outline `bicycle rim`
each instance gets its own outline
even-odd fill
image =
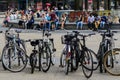
[[[89,50],[91,53],[93,60],[93,70],[97,70],[98,66],[99,68],[99,63],[98,58],[96,53],[90,49]]]
[[[65,67],[66,56],[64,52],[61,54],[60,61],[60,67]]]
[[[30,56],[30,63],[31,69],[31,73],[35,73],[34,72],[36,66],[37,60],[36,54],[32,53]]]
[[[107,72],[112,75],[116,76],[120,76],[120,48],[115,48],[112,50],[107,51],[105,55],[104,56],[104,66]]]
[[[47,72],[49,70],[51,62],[51,52],[49,47],[45,47],[44,46],[43,51],[41,54],[41,65],[43,72]]]
[[[69,69],[69,64],[70,66],[69,61],[70,60],[66,60],[65,69],[65,74],[68,75]]]
[[[71,59],[72,63],[71,62],[72,66],[72,70],[76,71],[78,68],[78,64],[79,62],[78,61],[79,57],[78,59],[78,54],[74,49],[72,55],[72,61]]]
[[[25,53],[24,50],[23,50],[20,48],[16,46],[16,51],[15,53],[14,47],[8,46],[10,47],[6,47],[3,52],[2,55],[2,62],[6,69],[12,72],[20,72],[21,71],[26,67],[27,63],[27,58]]]
[[[90,78],[92,76],[93,70],[93,59],[90,51],[85,51],[82,61],[82,69],[84,74],[86,78]]]

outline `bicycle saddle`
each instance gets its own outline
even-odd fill
[[[31,45],[34,46],[38,45],[39,44],[39,40],[34,40],[36,41],[31,41]]]
[[[52,33],[45,33],[45,37],[46,35],[47,37],[52,35],[50,34]]]
[[[21,33],[23,31],[19,30],[15,30],[16,33]]]

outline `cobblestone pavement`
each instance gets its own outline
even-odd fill
[[[30,73],[30,69],[29,65],[21,72],[17,73],[13,73],[8,71],[4,71],[0,62],[0,80],[87,80],[85,77],[82,72],[81,68],[79,68],[79,70],[75,72],[71,73],[71,72],[66,76],[63,69],[59,67],[59,60],[62,49],[64,45],[61,44],[61,36],[66,33],[65,32],[60,31],[56,32],[52,32],[52,36],[50,37],[53,37],[55,42],[55,46],[57,50],[55,53],[56,59],[55,65],[53,67],[52,65],[50,69],[47,73],[41,72],[43,71],[38,71],[37,68],[33,75]],[[97,32],[96,35],[92,36],[87,38],[86,43],[87,41],[87,46],[94,51],[97,52],[99,43],[101,41],[101,37]],[[119,80],[120,78],[119,76],[112,76],[106,73],[104,73],[100,74],[98,70],[96,72],[95,70],[91,78],[89,79],[88,80]],[[31,31],[32,32],[27,31],[23,31],[23,33],[20,33],[20,37],[23,39],[27,40],[28,39],[38,39],[42,37],[41,34],[41,32]],[[5,44],[4,34],[0,34],[0,52],[1,52],[4,45],[5,45],[4,42]],[[27,54],[29,55],[31,51],[31,49],[33,49],[28,42],[27,44],[26,42]],[[115,42],[117,43],[116,46],[119,47],[120,47],[120,41],[119,43],[120,37],[119,38],[120,34],[120,33],[118,33],[114,36],[119,40]],[[86,31],[86,35],[88,32],[89,31]]]

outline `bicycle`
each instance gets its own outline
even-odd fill
[[[43,39],[42,39],[31,41],[31,45],[34,46],[34,50],[32,50],[32,52],[30,56],[30,61],[31,69],[31,73],[35,72],[34,71],[34,68],[39,68],[39,71],[42,69],[43,72],[47,72],[49,69],[52,63],[53,66],[54,64],[52,60],[53,56],[52,58],[52,53],[53,55],[56,50],[54,47],[54,40],[49,38],[50,34],[51,35],[48,31],[48,33],[44,33],[44,30],[43,33]],[[38,45],[38,50],[36,50],[36,45]],[[39,65],[37,67],[37,60],[38,62]],[[47,38],[46,40],[44,37],[45,35]]]
[[[86,44],[85,42],[85,38],[94,34],[82,35],[81,33],[80,35],[78,31],[74,31],[72,32],[76,34],[72,35],[74,34],[68,34],[63,36],[62,39],[62,43],[66,45],[65,46],[61,55],[60,62],[60,66],[65,67],[65,74],[67,75],[69,71],[69,67],[71,67],[71,70],[77,70],[79,62],[81,63],[82,69],[84,74],[86,78],[90,78],[92,76],[93,70],[93,59],[91,54],[93,51],[87,48],[85,44]],[[79,38],[77,37],[80,36],[81,36],[83,41],[83,44],[81,43]],[[90,73],[88,74],[86,73],[89,73],[84,71],[90,71]]]
[[[13,33],[13,34],[9,32],[12,26],[13,25],[11,25],[8,30],[5,31],[5,35],[6,43],[5,47],[3,49],[1,58],[3,67],[5,70],[8,70],[12,72],[20,72],[21,71],[26,67],[27,63],[27,59],[25,46],[23,45],[22,41],[19,37],[19,33],[21,32],[16,30],[15,33],[16,31],[17,35]]]
[[[110,37],[109,42],[109,46],[110,44],[109,49],[107,52],[106,51],[103,59],[104,60],[103,64],[106,71],[110,74],[116,76],[120,76],[119,66],[120,64],[119,63],[120,59],[119,61],[120,57],[119,58],[120,54],[119,56],[120,50],[120,48],[115,48],[114,40],[117,40],[113,38],[115,32],[116,33],[118,32],[114,31],[110,31],[109,29],[109,33],[108,36]]]
[[[104,56],[106,52],[110,50],[111,46],[111,41],[114,42],[113,39],[113,34],[108,28],[108,30],[104,32],[105,31],[99,31],[100,34],[101,32],[102,40],[100,43],[97,56],[98,58],[99,66],[98,64],[100,71],[99,69],[100,73],[103,73],[103,69],[106,73],[106,69],[104,69],[103,62]]]

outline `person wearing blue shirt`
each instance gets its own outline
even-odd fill
[[[107,21],[107,17],[104,15],[106,15],[105,12],[101,18],[101,20],[100,27],[103,28],[104,28],[104,26]]]
[[[32,29],[32,24],[34,24],[34,19],[33,15],[30,15],[29,18],[27,25],[27,29]]]

